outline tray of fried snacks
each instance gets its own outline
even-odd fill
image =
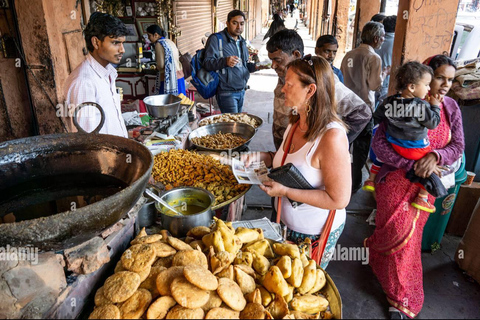
[[[312,260],[296,245],[277,242],[264,238],[263,229],[233,228],[232,223],[216,219],[211,226],[198,226],[191,229],[183,240],[170,236],[165,229],[158,234],[147,235],[144,228],[131,243],[118,262],[113,275],[109,276],[95,294],[95,306],[90,315],[90,319],[132,319],[136,318],[155,319],[329,319],[342,317],[342,302],[338,291],[329,275]]]

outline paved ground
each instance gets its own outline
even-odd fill
[[[453,259],[460,237],[445,236],[442,241],[442,248],[434,253],[423,253],[425,303],[423,309],[418,318],[422,319],[433,318],[441,319],[452,318],[480,318],[480,285],[467,278],[456,264]],[[327,270],[335,283],[341,295],[343,302],[343,314],[345,318],[388,318],[388,304],[379,284],[376,280],[369,266],[359,261],[332,261]],[[264,124],[255,137],[250,146],[252,150],[274,150],[273,141],[271,137],[271,127],[273,107],[273,90],[278,82],[274,70],[263,70],[252,75],[249,82],[250,88],[247,92],[244,110],[262,117]],[[337,244],[343,247],[362,247],[363,239],[372,234],[374,227],[368,225],[365,221],[370,213],[375,207],[375,201],[369,193],[360,191],[353,195],[347,210],[348,214],[345,229]],[[246,200],[248,208],[244,215],[243,219],[255,219],[270,215],[270,198],[257,187],[253,187],[247,195]],[[305,41],[305,53],[313,53],[315,43],[310,39],[306,28],[299,23],[299,33]],[[263,33],[251,42],[259,51],[261,59],[268,59],[265,47],[266,41],[262,41]],[[287,27],[293,27],[295,22],[287,18]]]

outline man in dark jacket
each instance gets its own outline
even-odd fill
[[[207,41],[203,66],[208,71],[218,71],[220,81],[216,93],[216,99],[222,113],[238,113],[242,111],[246,86],[251,72],[255,71],[255,63],[248,63],[249,55],[245,40],[241,35],[244,29],[245,20],[245,16],[243,12],[239,10],[233,10],[228,14],[227,21],[227,26],[223,31],[219,32],[222,38],[222,50],[220,50],[218,37],[212,34]]]

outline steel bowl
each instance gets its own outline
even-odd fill
[[[196,150],[202,150],[216,152],[227,152],[238,151],[247,146],[253,138],[256,132],[255,128],[249,125],[242,123],[224,122],[226,123],[216,123],[197,128],[190,133],[188,138],[190,143],[198,149]],[[193,138],[220,133],[218,132],[227,133],[233,133],[238,134],[242,137],[247,140],[244,144],[230,149],[215,149],[209,148],[195,144],[192,140]]]
[[[157,95],[149,96],[143,99],[147,109],[150,116],[157,118],[165,118],[169,116],[175,116],[178,112],[180,108],[180,103],[182,100],[178,97],[174,95],[168,94],[163,94],[161,95]]]
[[[213,218],[213,212],[212,207],[215,203],[215,198],[213,194],[203,188],[191,187],[179,187],[169,190],[161,196],[162,200],[163,200],[176,209],[183,206],[196,205],[205,209],[195,214],[183,215],[184,216],[174,215],[168,215],[164,213],[166,211],[164,206],[157,202],[155,206],[160,213],[161,220],[163,228],[169,230],[172,235],[176,237],[184,237],[191,228],[198,226],[209,226]]]
[[[248,116],[256,120],[258,124],[259,125],[254,128],[257,130],[263,125],[263,119],[255,115],[247,113]],[[215,114],[217,115],[212,115],[204,118],[199,122],[199,126],[204,126],[207,120],[214,119],[219,117],[222,115]],[[227,115],[230,113],[227,113],[223,115]],[[220,123],[219,121],[218,123]],[[221,123],[223,123],[222,121]]]

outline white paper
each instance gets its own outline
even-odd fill
[[[269,181],[271,180],[268,176],[268,169],[263,161],[259,162],[255,162],[251,163],[247,168],[243,162],[236,159],[232,157],[232,170],[239,184],[261,184],[265,181]]]

